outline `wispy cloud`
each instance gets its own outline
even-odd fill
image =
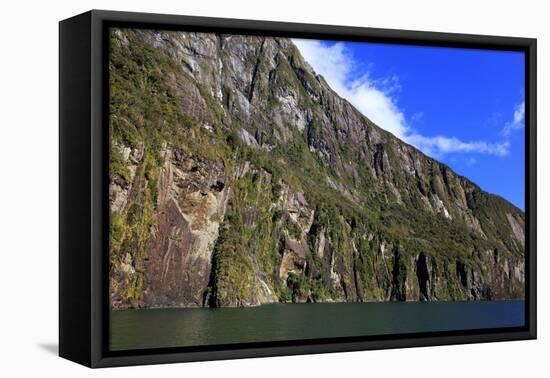
[[[504,128],[502,129],[501,134],[506,137],[510,135],[512,131],[524,128],[525,122],[525,102],[523,101],[516,105],[514,110],[513,119],[505,124]]]
[[[424,113],[422,112],[416,112],[412,114],[411,119],[414,122],[419,122],[423,119]]]
[[[446,154],[455,153],[476,153],[503,156],[509,153],[510,142],[492,143],[481,141],[463,141],[455,137],[439,136],[427,136],[419,134],[410,126],[404,113],[397,104],[396,94],[401,88],[398,75],[394,75],[380,79],[372,79],[369,74],[368,69],[356,62],[351,51],[347,49],[343,43],[336,43],[329,46],[323,44],[319,41],[297,39],[293,40],[306,60],[317,73],[321,74],[333,89],[341,96],[347,99],[361,112],[378,125],[431,156],[440,158]],[[418,121],[423,117],[423,113],[419,112],[412,115],[411,121]],[[357,76],[360,69],[364,71]]]
[[[429,155],[439,157],[451,153],[480,153],[499,156],[506,156],[509,152],[510,143],[507,141],[500,143],[490,143],[483,141],[465,142],[455,137],[435,136],[428,137],[418,134],[410,134],[405,137],[405,140],[409,143],[416,146]]]
[[[477,162],[477,159],[476,159],[472,157],[465,159],[465,161],[466,165],[470,167],[474,166]]]

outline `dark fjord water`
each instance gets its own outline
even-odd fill
[[[524,326],[524,301],[494,301],[490,302],[402,302],[368,303],[306,304],[272,304],[251,308],[191,309],[157,309],[112,311],[111,316],[111,350],[119,350],[184,346],[194,346],[265,341],[285,341],[290,340],[425,332]]]

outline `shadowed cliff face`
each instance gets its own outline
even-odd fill
[[[524,213],[503,199],[483,191],[473,183],[375,125],[329,88],[324,79],[312,70],[289,39],[172,32],[119,30],[113,31],[111,38],[110,79],[111,94],[110,205],[111,304],[114,308],[157,307],[248,306],[272,302],[501,299],[524,297]]]

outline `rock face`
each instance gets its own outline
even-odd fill
[[[478,186],[378,127],[337,94],[312,70],[289,39],[116,29],[111,36],[110,85],[110,265],[111,307],[156,307],[251,306],[278,301],[287,302],[498,299],[524,298],[524,213],[503,199],[482,191]]]

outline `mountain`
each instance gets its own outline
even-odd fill
[[[111,33],[110,78],[110,288],[112,308],[130,308],[251,306],[272,302],[384,301],[513,299],[524,297],[524,213],[502,198],[483,191],[477,185],[380,128],[332,90],[322,76],[316,74],[290,40],[283,38],[117,29]]]

